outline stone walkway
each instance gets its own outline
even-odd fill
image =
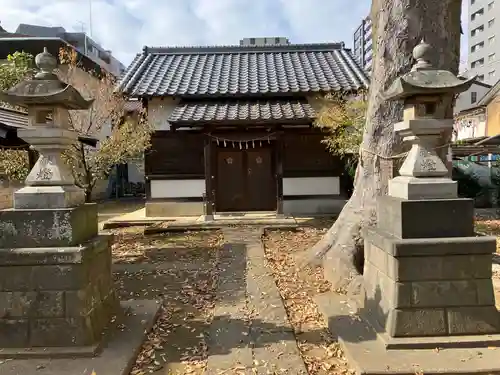
[[[227,374],[278,374],[297,375],[308,374],[297,346],[296,340],[271,271],[266,264],[264,249],[261,239],[263,231],[260,227],[228,227],[222,231],[223,245],[216,251],[184,259],[176,255],[161,251],[162,257],[161,262],[150,264],[115,265],[116,278],[122,280],[118,288],[121,298],[161,298],[165,307],[171,312],[160,325],[165,342],[156,354],[159,366],[149,373],[156,375],[185,374],[204,374],[208,375]],[[213,311],[199,306],[193,306],[193,299],[181,297],[191,288],[211,282],[211,274],[216,270],[215,299]],[[204,337],[208,355],[206,371],[202,373],[195,363],[186,364],[185,358],[201,355],[199,340]]]
[[[265,255],[261,240],[262,230],[257,228],[229,228],[223,231],[225,244],[219,256],[219,281],[217,289],[214,317],[208,333],[208,374],[213,375],[222,373],[261,374],[280,373],[293,375],[307,373],[296,343],[294,334],[272,275],[265,263]]]

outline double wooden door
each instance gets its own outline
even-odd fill
[[[219,148],[217,151],[217,164],[216,205],[216,211],[220,212],[255,211],[272,211],[276,209],[277,200],[276,195],[276,182],[274,170],[273,156],[271,148],[264,148],[246,149],[242,150],[225,148]]]

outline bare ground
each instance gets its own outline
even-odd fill
[[[289,317],[294,328],[299,348],[308,368],[310,375],[343,374],[352,373],[343,355],[341,348],[328,331],[326,323],[317,308],[312,298],[316,294],[329,290],[330,286],[324,279],[322,269],[298,268],[294,261],[296,253],[315,244],[332,224],[334,219],[326,220],[316,220],[310,223],[310,228],[303,228],[297,232],[283,231],[270,231],[264,239],[267,258],[272,269]],[[497,252],[500,253],[500,221],[496,213],[480,211],[476,216],[476,230],[498,237],[497,244]],[[500,266],[493,265],[493,277],[497,305],[500,309]]]
[[[218,275],[216,270],[217,254],[224,241],[221,232],[194,232],[143,236],[143,228],[125,228],[113,231],[116,237],[113,253],[116,287],[122,299],[149,298],[162,300],[164,308],[159,318],[142,349],[131,375],[159,374],[204,374],[207,367],[207,346],[205,340],[205,333],[212,319],[215,290]],[[316,294],[330,290],[330,285],[324,280],[322,269],[298,268],[294,261],[296,253],[311,246],[320,239],[333,222],[333,218],[312,221],[297,231],[271,231],[263,238],[267,262],[272,271],[295,334],[300,352],[310,375],[345,374],[352,373],[343,355],[342,350],[328,330],[324,320],[312,298]],[[500,237],[500,221],[492,215],[479,214],[476,218],[476,230]],[[497,305],[500,305],[500,269],[494,267],[494,279],[496,286]]]
[[[115,241],[113,248],[114,274],[116,288],[121,299],[157,299],[163,302],[163,310],[142,348],[131,375],[158,374],[202,374],[206,368],[207,354],[204,332],[212,317],[213,307],[214,288],[217,277],[214,266],[222,237],[219,232],[199,232],[143,236],[143,228],[114,229]]]
[[[500,215],[499,217],[500,210],[496,209],[483,209],[476,211],[476,221],[475,223],[476,231],[489,235],[497,237],[497,243],[496,252],[500,254]],[[497,308],[500,308],[500,255],[493,258],[495,259],[493,266],[493,282]]]
[[[295,333],[299,349],[310,375],[343,374],[351,374],[352,372],[349,368],[339,345],[328,330],[326,322],[312,299],[315,295],[330,290],[330,285],[323,278],[322,269],[298,268],[294,261],[296,253],[311,246],[320,239],[332,223],[333,219],[328,220],[316,220],[310,223],[311,227],[302,228],[296,232],[286,231],[270,231],[264,238],[265,249],[268,262],[273,271],[276,282]]]

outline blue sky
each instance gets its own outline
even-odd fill
[[[9,31],[14,31],[19,23],[27,23],[52,26],[63,26],[69,31],[80,31],[84,28],[89,34],[92,23],[92,35],[104,48],[109,49],[127,66],[136,53],[140,52],[143,46],[237,44],[242,37],[274,36],[286,36],[294,43],[313,42],[337,42],[344,41],[348,47],[352,47],[352,35],[359,23],[369,12],[371,0],[0,0],[0,21],[2,26]]]

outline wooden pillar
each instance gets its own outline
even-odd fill
[[[204,153],[204,160],[205,182],[205,202],[204,200],[205,210],[204,214],[205,216],[205,220],[214,220],[214,204],[213,183],[214,181],[212,161],[213,157],[213,141],[212,143],[211,138],[208,134],[205,138]]]
[[[276,172],[276,182],[277,202],[277,206],[276,215],[278,219],[284,217],[283,196],[283,168],[284,146],[284,131],[279,131],[276,135],[276,153],[275,151],[276,159],[276,166],[275,164]]]

